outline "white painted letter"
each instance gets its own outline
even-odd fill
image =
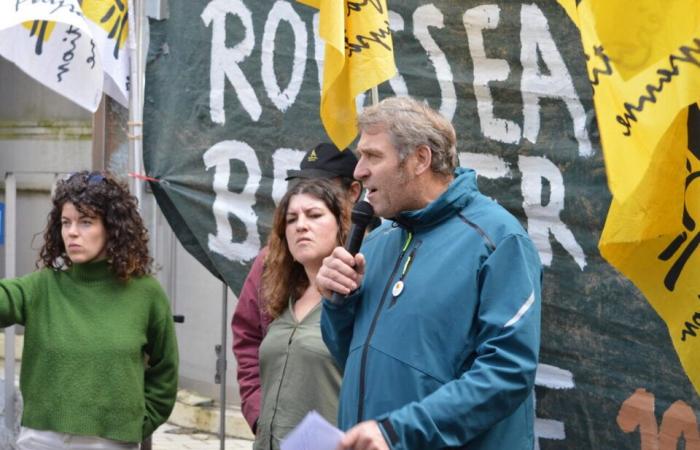
[[[252,16],[250,12],[240,0],[212,0],[202,12],[201,17],[207,27],[213,22],[210,75],[210,113],[212,121],[219,124],[225,124],[224,97],[225,77],[230,80],[243,107],[253,120],[257,121],[261,115],[262,109],[254,91],[238,64],[251,54],[255,44],[254,40]],[[241,20],[245,29],[244,40],[232,48],[225,47],[226,35],[226,14],[236,14]]]
[[[262,42],[262,53],[261,76],[268,96],[275,106],[282,112],[286,111],[294,102],[300,90],[306,65],[307,39],[307,31],[304,23],[289,3],[278,0],[273,6],[269,13],[265,24]],[[274,70],[274,42],[277,30],[281,21],[287,21],[291,26],[294,37],[294,55],[290,81],[285,90],[281,92]]]
[[[317,68],[317,73],[319,89],[319,93],[320,95],[323,84],[323,72],[324,62],[325,54],[324,56],[325,47],[323,39],[319,35],[319,29],[320,13],[314,13],[312,21],[313,25],[314,45],[314,57],[316,62]]]
[[[260,237],[257,230],[257,217],[252,208],[256,201],[255,193],[260,184],[261,178],[260,166],[254,150],[244,142],[232,140],[219,142],[206,151],[203,156],[204,163],[207,170],[215,168],[213,187],[215,194],[215,199],[212,207],[216,223],[216,235],[208,234],[208,246],[210,251],[220,254],[229,260],[242,262],[252,260],[260,250]],[[228,190],[231,160],[238,160],[244,163],[248,173],[248,179],[241,193],[234,193]],[[233,242],[232,229],[229,220],[229,215],[233,215],[245,225],[247,237],[242,241]]]
[[[495,179],[504,177],[511,178],[510,170],[505,161],[501,157],[492,154],[482,153],[461,152],[458,154],[460,166],[474,169],[478,175],[488,179]]]
[[[540,363],[537,368],[535,384],[537,386],[558,390],[566,390],[575,388],[575,384],[573,379],[573,375],[570,371],[546,364]],[[564,423],[558,420],[535,418],[535,450],[540,450],[539,439],[558,440],[564,440],[566,437]]]
[[[482,30],[496,28],[499,22],[500,8],[496,5],[484,5],[467,10],[463,16],[463,22],[468,38],[468,44],[474,67],[474,90],[477,102],[477,108],[482,130],[485,136],[491,139],[506,143],[514,144],[519,142],[521,135],[520,127],[512,121],[495,117],[493,111],[493,102],[488,85],[488,81],[503,81],[507,79],[510,69],[506,60],[486,57],[483,39]]]
[[[397,71],[396,75],[389,80],[389,83],[396,96],[408,96],[408,89],[405,81],[402,75]],[[389,10],[388,15],[392,33],[400,31],[404,31],[405,26],[404,23],[404,19],[396,12]],[[358,113],[362,110],[358,109]]]
[[[552,250],[549,239],[550,233],[561,243],[564,248],[574,259],[582,271],[586,265],[586,259],[585,254],[572,233],[562,221],[559,216],[564,207],[564,198],[565,190],[562,175],[558,168],[550,161],[544,157],[518,156],[518,166],[522,174],[521,188],[524,201],[523,207],[528,220],[528,232],[538,250],[543,265],[550,266],[552,259]],[[542,178],[549,182],[550,188],[549,201],[542,202]]]
[[[288,175],[289,170],[298,169],[305,154],[305,152],[301,150],[286,148],[279,148],[272,154],[273,168],[273,175],[272,198],[276,206],[287,191],[288,183],[285,179]]]
[[[539,99],[543,97],[550,98],[562,98],[573,120],[574,134],[578,144],[579,155],[586,157],[592,155],[592,149],[586,128],[586,114],[573,86],[573,82],[562,57],[558,50],[550,33],[547,20],[540,9],[535,4],[530,5],[522,5],[521,14],[521,61],[523,68],[521,87],[524,109],[523,137],[536,144],[540,126]],[[545,75],[540,72],[538,65],[539,56],[551,75]]]
[[[416,9],[413,15],[414,34],[423,47],[427,52],[429,58],[434,66],[441,94],[441,103],[439,111],[444,116],[450,121],[453,119],[457,105],[457,101],[452,72],[448,61],[444,53],[439,47],[430,34],[428,27],[444,28],[443,14],[432,4],[427,4],[421,6]]]

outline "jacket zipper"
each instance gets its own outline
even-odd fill
[[[407,239],[403,246],[400,254],[391,273],[384,290],[381,299],[374,316],[367,336],[364,345],[361,359],[359,395],[357,422],[358,423],[362,421],[364,410],[365,373],[369,344],[374,332],[378,318],[381,312],[386,299],[387,293],[394,277],[399,269],[402,260],[412,240],[413,234],[409,230]]]

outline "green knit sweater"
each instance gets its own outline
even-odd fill
[[[20,384],[24,405],[22,425],[31,428],[131,442],[140,442],[168,418],[175,402],[178,372],[178,351],[169,303],[158,282],[149,276],[132,279],[125,284],[117,280],[106,261],[75,265],[64,271],[44,269],[20,278],[0,281],[0,328],[19,323],[25,326],[23,357]]]

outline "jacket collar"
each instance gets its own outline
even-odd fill
[[[398,216],[393,219],[400,227],[412,230],[433,226],[442,221],[453,216],[467,206],[479,192],[476,183],[476,174],[474,170],[463,168],[457,168],[455,171],[455,177],[446,190],[437,198],[421,209],[401,212]]]

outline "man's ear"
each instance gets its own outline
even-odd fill
[[[353,204],[358,202],[360,200],[360,196],[362,192],[362,185],[359,181],[355,180],[351,184],[348,190],[348,196],[350,200]]]
[[[419,175],[431,169],[432,156],[432,152],[427,145],[423,144],[423,145],[418,146],[414,152],[416,162],[415,171],[415,175]]]

